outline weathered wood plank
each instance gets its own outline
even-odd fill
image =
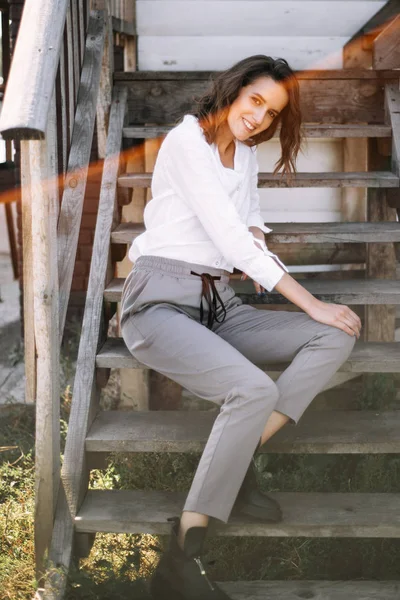
[[[392,141],[392,171],[398,175],[400,175],[400,92],[398,84],[385,85],[385,98],[386,116],[387,120],[390,125],[393,132]]]
[[[97,145],[98,155],[100,159],[104,159],[106,154],[106,149],[108,130],[110,108],[111,104],[114,66],[113,57],[113,33],[111,23],[111,17],[108,13],[108,3],[105,3],[104,18],[105,37],[104,50],[101,61],[100,91],[99,92],[97,108]]]
[[[69,137],[71,142],[73,133],[75,109],[77,97],[75,90],[74,61],[73,63],[73,44],[72,21],[72,17],[71,13],[72,9],[71,4],[69,4],[66,17],[65,29],[66,47],[65,53],[68,78],[67,79],[68,98],[69,128]]]
[[[330,124],[325,125],[319,124],[305,123],[303,127],[306,137],[313,138],[322,138],[326,137],[333,138],[344,138],[349,137],[354,138],[375,137],[384,138],[391,137],[391,126],[382,124],[371,125],[365,124]],[[172,129],[173,125],[155,126],[143,126],[135,126],[125,127],[123,133],[124,137],[130,139],[146,139],[160,137],[165,135]],[[280,130],[278,128],[273,137],[278,138]]]
[[[64,26],[68,4],[68,0],[42,0],[39,11],[36,0],[26,0],[10,72],[0,120],[0,130],[4,139],[18,138],[23,139],[43,138],[46,129],[52,96],[59,60]]]
[[[37,354],[36,398],[35,467],[35,547],[36,571],[39,579],[43,574],[45,552],[50,543],[59,484],[60,462],[60,436],[59,415],[60,399],[59,366],[58,305],[58,281],[56,251],[57,247],[58,189],[57,183],[56,104],[54,92],[49,112],[49,121],[45,140],[30,141],[29,155],[31,180],[32,222],[32,263],[34,267],[30,276],[33,280],[33,306],[35,339]]]
[[[273,231],[267,235],[268,244],[273,243],[338,243],[383,242],[400,242],[400,223],[390,222],[338,222],[316,223],[271,223],[267,224]],[[111,234],[112,243],[130,243],[139,235],[145,231],[144,225],[137,223],[121,223]]]
[[[289,184],[285,177],[280,174],[266,173],[259,173],[258,180],[258,188],[280,188],[321,187],[329,188],[346,187],[370,187],[382,188],[391,187],[395,188],[399,186],[399,178],[394,173],[383,171],[373,171],[371,172],[332,172],[324,173],[320,172],[312,173],[297,173],[293,178],[293,183]],[[150,173],[141,174],[131,173],[127,173],[119,177],[118,181],[118,185],[122,187],[143,187],[147,188],[151,186],[152,174]]]
[[[400,66],[400,45],[399,41],[400,37],[400,13],[388,23],[388,24],[374,40],[373,45],[373,69],[398,69]]]
[[[101,61],[104,45],[103,12],[92,12],[88,27],[88,33],[74,125],[72,140],[58,226],[58,263],[60,287],[59,329],[61,338],[64,327],[72,279],[81,220],[94,127],[96,112],[97,97],[99,88]]]
[[[84,443],[91,407],[91,392],[94,379],[95,358],[99,341],[102,312],[102,299],[108,262],[110,233],[112,228],[116,195],[116,187],[119,164],[119,154],[122,138],[122,129],[126,105],[126,90],[115,90],[111,112],[109,134],[107,142],[107,153],[104,165],[100,195],[98,216],[96,226],[86,303],[78,356],[69,426],[62,471],[62,478],[70,511],[73,516],[77,511],[84,463]]]
[[[328,75],[322,71],[315,71],[307,73],[299,73],[300,93],[300,103],[304,122],[325,124],[364,123],[384,123],[383,95],[383,84],[386,80],[385,75],[390,75],[387,80],[399,81],[399,71],[381,72],[369,71],[353,71],[345,68],[342,72],[333,71]],[[123,82],[129,87],[129,125],[142,125],[146,123],[159,124],[173,124],[185,114],[192,111],[195,107],[194,99],[207,91],[209,84],[209,78],[213,73],[206,72],[178,73],[170,72],[163,75],[162,72],[146,72],[117,73],[115,77],[116,82]],[[378,74],[382,73],[382,79]]]
[[[24,322],[24,346],[25,368],[25,402],[31,404],[35,401],[36,395],[36,352],[34,332],[33,291],[33,282],[32,277],[33,269],[32,246],[32,224],[31,171],[30,157],[31,149],[31,142],[27,141],[21,141],[21,194],[22,216],[23,256],[23,284],[24,288],[23,300]]]
[[[339,371],[346,372],[360,373],[369,372],[390,372],[395,373],[400,372],[400,344],[395,342],[391,343],[387,342],[363,342],[357,341],[350,357],[339,369]],[[121,338],[109,338],[99,351],[96,357],[96,364],[98,367],[111,368],[146,368],[146,366],[138,362],[130,353],[124,342]],[[285,370],[290,363],[275,363],[268,365],[262,365],[265,369],[269,368],[275,371]]]
[[[347,280],[324,280],[298,279],[297,281],[314,296],[323,301],[345,304],[363,305],[368,304],[400,304],[400,282],[395,280],[375,279],[361,280],[357,279]],[[285,304],[290,302],[284,296],[273,290],[264,297],[257,297],[252,281],[237,281],[231,280],[229,284],[244,303],[259,304]],[[111,302],[120,302],[124,282],[124,278],[114,278],[107,286],[104,292],[104,299]]]
[[[250,581],[220,582],[220,587],[234,600],[281,600],[296,600],[308,598],[314,600],[369,600],[397,600],[400,594],[400,584],[395,581],[336,581],[332,582],[322,581]]]
[[[135,29],[134,24],[123,19],[112,16],[112,27],[113,31],[130,36],[134,36],[135,34]]]
[[[318,411],[308,410],[296,427],[286,427],[277,432],[261,450],[268,452],[285,453],[330,454],[349,453],[353,454],[366,453],[374,454],[389,453],[400,453],[400,411],[377,412],[373,411]],[[86,438],[85,448],[88,452],[202,452],[206,443],[218,411],[216,406],[214,411],[172,411],[168,410],[156,411],[101,411],[93,423]]]
[[[346,80],[350,79],[357,80],[370,80],[393,79],[398,79],[399,75],[397,70],[381,70],[383,71],[361,69],[357,69],[301,70],[296,73],[296,77],[301,80]],[[115,73],[115,81],[123,82],[153,80],[153,81],[162,80],[180,80],[204,80],[208,81],[211,76],[215,76],[218,72],[217,71],[152,71],[120,72]]]
[[[75,102],[77,102],[78,92],[79,92],[80,74],[80,66],[81,68],[80,59],[79,39],[78,20],[78,11],[77,0],[70,0],[71,15],[72,23],[72,46],[73,62],[74,80],[75,98]]]
[[[275,524],[268,524],[248,517],[232,515],[228,524],[215,521],[209,533],[224,536],[294,537],[380,537],[395,538],[400,537],[400,518],[399,509],[400,495],[393,493],[297,493],[293,492],[279,493],[270,493],[282,505],[283,521]],[[171,525],[166,521],[168,517],[180,514],[187,494],[181,492],[113,490],[95,491],[89,490],[75,521],[77,531],[95,532],[169,534]]]

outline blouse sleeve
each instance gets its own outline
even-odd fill
[[[250,165],[251,169],[250,182],[250,208],[247,220],[247,226],[249,227],[254,226],[260,228],[265,234],[274,230],[265,226],[260,210],[260,200],[258,190],[258,173],[259,169],[255,147],[251,147],[250,150]]]
[[[253,236],[241,219],[229,196],[224,189],[218,177],[211,149],[202,134],[188,129],[178,128],[171,131],[164,141],[165,172],[171,187],[194,212],[210,238],[227,261],[256,281],[270,292],[284,274],[285,270],[278,265],[269,251],[254,244]]]

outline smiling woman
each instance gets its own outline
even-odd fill
[[[216,78],[211,89],[199,100],[197,109],[194,113],[203,128],[208,144],[217,140],[223,155],[233,136],[251,146],[257,145],[272,138],[278,127],[281,123],[280,140],[282,153],[274,172],[282,171],[289,174],[295,171],[295,161],[301,145],[302,139],[299,85],[294,73],[285,59],[275,59],[262,55],[255,55],[242,60],[231,68],[219,74]]]
[[[318,300],[289,275],[287,267],[266,247],[264,235],[271,231],[262,221],[257,184],[258,166],[255,151],[258,144],[271,138],[279,125],[282,154],[274,167],[289,176],[295,171],[295,162],[301,143],[301,116],[299,108],[299,85],[286,60],[257,55],[241,61],[217,77],[192,114],[187,114],[166,136],[159,151],[152,179],[152,198],[144,212],[145,232],[136,238],[128,254],[134,265],[124,284],[121,308],[121,332],[129,351],[141,363],[175,381],[195,395],[219,405],[221,409],[214,423],[180,517],[173,517],[170,547],[161,558],[151,582],[153,599],[219,600],[229,598],[207,575],[200,558],[210,517],[227,522],[233,509],[267,522],[282,520],[280,505],[273,498],[258,489],[252,459],[258,448],[288,422],[297,423],[309,404],[348,357],[359,334],[360,320],[348,307],[326,304]],[[229,276],[235,267],[252,278],[258,291],[275,289],[305,312],[261,310],[243,303],[229,284]],[[257,365],[271,362],[291,362],[276,383]]]

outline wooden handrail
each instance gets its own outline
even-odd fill
[[[44,139],[51,100],[55,82],[59,61],[67,10],[69,4],[69,0],[41,0],[39,9],[37,0],[26,0],[23,12],[16,46],[8,80],[0,121],[0,130],[4,139]]]

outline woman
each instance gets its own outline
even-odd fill
[[[286,60],[257,55],[243,60],[219,75],[199,102],[196,112],[187,115],[168,133],[159,151],[152,182],[153,198],[144,211],[146,231],[135,240],[129,254],[134,266],[125,283],[122,300],[121,331],[130,352],[142,363],[174,380],[198,396],[221,406],[201,458],[180,518],[174,516],[169,549],[162,556],[151,582],[152,596],[157,599],[204,600],[228,597],[207,575],[201,562],[201,555],[210,517],[227,522],[233,509],[269,522],[279,521],[282,517],[279,504],[258,490],[252,468],[253,454],[287,422],[297,423],[306,408],[350,354],[362,327],[358,316],[346,306],[326,303],[318,300],[289,275],[286,267],[265,245],[264,234],[270,232],[261,219],[257,185],[257,162],[254,151],[258,143],[270,139],[280,123],[281,157],[275,168],[288,176],[295,171],[295,160],[301,144],[301,121],[298,83]],[[251,277],[259,294],[275,289],[305,312],[258,310],[241,302],[227,282],[234,267]],[[291,363],[275,383],[256,364],[286,361]]]

